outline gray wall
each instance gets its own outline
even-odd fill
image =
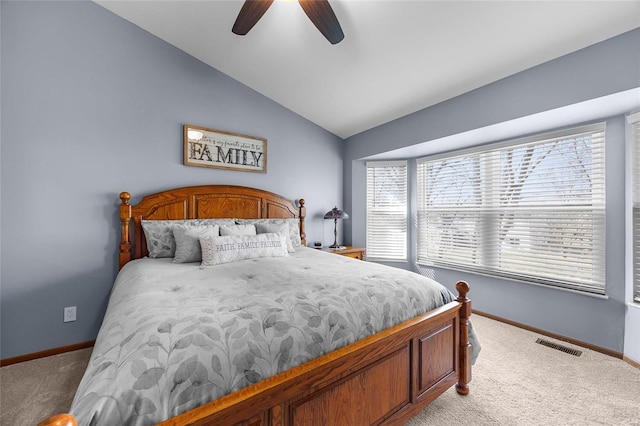
[[[475,130],[640,87],[640,30],[636,30],[541,65],[347,139],[344,153],[345,207],[352,219],[345,222],[345,240],[358,245],[365,245],[365,171],[363,159],[372,156],[384,159],[384,153]],[[435,278],[452,288],[457,280],[466,279],[471,285],[471,297],[476,309],[620,352],[623,352],[625,319],[624,237],[624,150],[625,140],[624,119],[622,115],[612,118],[604,115],[597,118],[607,121],[607,257],[607,300],[544,287],[439,269],[435,271]],[[430,151],[448,151],[449,145],[429,146]],[[414,269],[413,261],[398,266]],[[552,129],[541,127],[540,132]]]
[[[341,139],[91,2],[1,2],[1,198],[1,359],[95,339],[117,269],[118,192],[128,190],[136,203],[143,194],[173,187],[206,184],[233,184],[253,186],[272,191],[292,199],[305,198],[308,206],[307,239],[332,241],[332,228],[319,217],[333,206],[342,204],[342,145]],[[261,174],[182,166],[182,125],[186,123],[268,138],[268,174]],[[77,306],[77,322],[62,324],[64,306]],[[322,180],[309,165],[308,158],[321,165]]]

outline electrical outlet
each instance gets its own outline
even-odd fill
[[[66,307],[64,308],[64,312],[63,321],[65,322],[69,322],[76,321],[76,306],[71,306],[73,307]]]

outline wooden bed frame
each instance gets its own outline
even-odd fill
[[[468,339],[468,319],[471,314],[471,302],[466,296],[470,287],[462,281],[456,284],[459,295],[455,301],[376,334],[165,421],[162,425],[236,425],[240,426],[329,425],[395,425],[404,423],[454,384],[459,394],[466,395],[469,391],[468,383],[471,379],[471,346]],[[148,254],[141,220],[216,218],[299,218],[301,239],[306,246],[304,227],[306,211],[302,198],[297,205],[274,193],[247,187],[220,185],[211,185],[173,189],[146,196],[135,206],[130,205],[130,193],[121,193],[120,217],[121,221],[120,266]],[[75,419],[69,415],[57,415],[41,425],[75,425]]]

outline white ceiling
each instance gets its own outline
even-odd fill
[[[353,135],[574,51],[636,28],[640,27],[640,1],[555,1],[485,0],[465,1],[329,0],[345,34],[345,40],[333,46],[318,32],[296,1],[276,1],[246,37],[233,34],[231,28],[242,5],[243,0],[221,1],[181,1],[118,0],[95,2],[344,139]]]

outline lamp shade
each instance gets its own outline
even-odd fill
[[[348,219],[349,217],[348,213],[335,207],[333,209],[329,211],[324,215],[324,219]]]

